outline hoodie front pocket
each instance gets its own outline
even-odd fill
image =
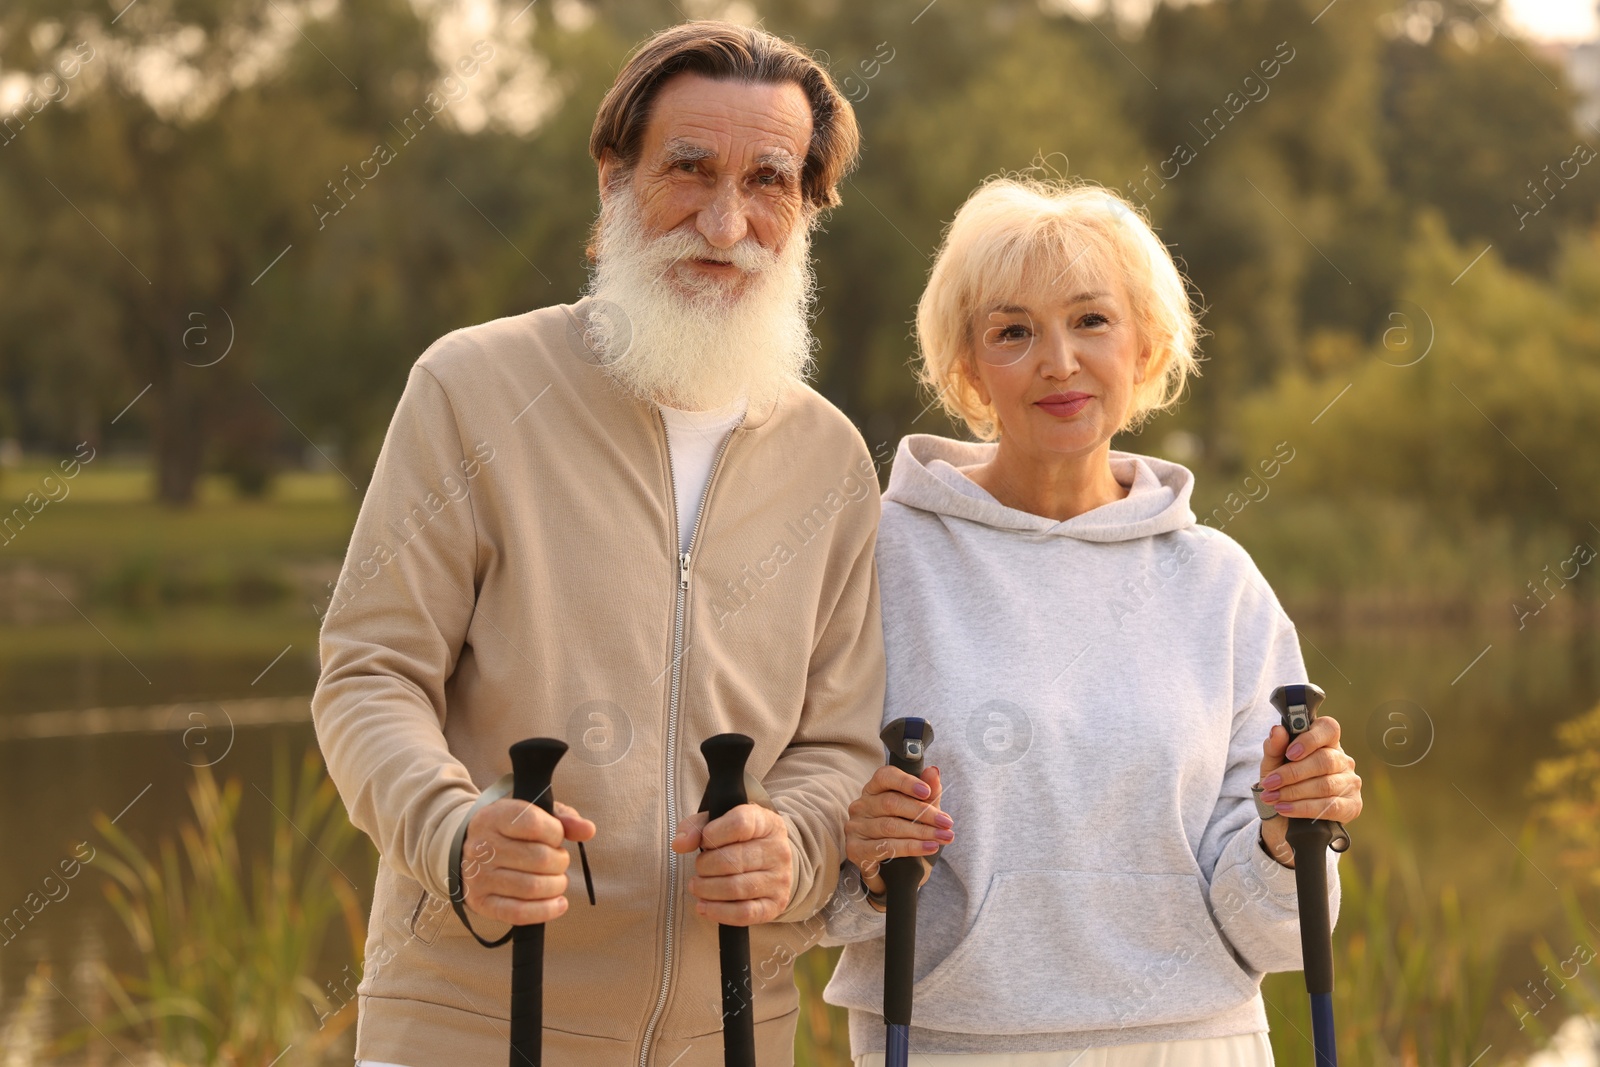
[[[1197,876],[1059,870],[1003,871],[993,876],[971,929],[957,947],[914,987],[913,1023],[930,1028],[980,1034],[1117,1028],[1199,1019],[1235,1007],[1258,992],[1226,947],[1205,904]]]

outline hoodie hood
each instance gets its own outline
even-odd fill
[[[1057,536],[1092,542],[1120,542],[1169,532],[1195,525],[1196,517],[1189,504],[1195,477],[1185,466],[1158,458],[1111,450],[1110,465],[1115,478],[1130,489],[1127,496],[1062,522],[1005,506],[957,469],[983,463],[992,458],[999,446],[993,442],[965,442],[927,434],[911,434],[900,441],[884,500],[932,513],[964,519],[996,528],[1040,537]]]

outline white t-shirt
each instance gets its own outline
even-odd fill
[[[743,420],[748,404],[747,398],[742,397],[727,406],[705,411],[688,411],[662,405],[661,409],[666,427],[677,503],[680,553],[686,551],[718,451],[725,436]]]

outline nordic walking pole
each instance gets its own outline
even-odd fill
[[[891,858],[880,866],[881,876],[886,884],[886,930],[884,956],[884,1016],[887,1027],[885,1067],[908,1067],[918,892],[923,871],[921,859],[915,855]],[[920,779],[927,745],[934,739],[932,725],[917,716],[894,719],[879,735],[888,750],[890,765]]]
[[[724,1052],[725,1067],[755,1067],[755,1053],[749,929],[742,926],[718,925],[722,989]],[[709,812],[709,823],[748,801],[744,781],[746,762],[755,744],[749,736],[736,733],[724,733],[706,739],[700,746],[709,771],[708,784],[699,810]]]
[[[1337,1067],[1337,1057],[1332,1002],[1334,982],[1325,852],[1330,847],[1341,853],[1349,846],[1349,836],[1342,824],[1332,820],[1289,818],[1285,837],[1294,854],[1304,976],[1311,1007],[1316,1067]],[[1272,693],[1271,702],[1278,711],[1291,740],[1311,727],[1326,693],[1313,683],[1280,686]]]
[[[542,1058],[542,1025],[544,924],[517,925],[513,931],[513,948],[510,1017],[510,1067],[540,1067]],[[531,738],[513,744],[509,750],[514,776],[513,798],[535,804],[553,816],[554,806],[551,784],[554,769],[568,747],[563,741],[550,738]]]

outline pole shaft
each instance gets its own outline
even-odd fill
[[[921,868],[916,857],[899,857],[884,864],[881,873],[887,888],[885,945],[884,1016],[887,1023],[894,1025],[908,1025],[911,1020],[918,893]]]
[[[887,1067],[904,1067],[908,1064],[910,1052],[909,1029],[907,1025],[888,1023],[885,1063]]]
[[[1331,993],[1313,994],[1310,999],[1313,1025],[1313,1040],[1316,1057],[1316,1067],[1337,1067],[1336,1042]]]
[[[1331,923],[1328,903],[1326,855],[1332,832],[1331,825],[1317,820],[1291,819],[1285,836],[1295,855],[1295,873],[1304,976],[1308,994],[1332,993],[1334,979],[1331,945]]]
[[[544,924],[516,925],[512,935],[513,952],[511,982],[509,1067],[542,1067],[542,1045],[543,962],[545,935]],[[554,815],[554,804],[551,786],[555,766],[568,748],[564,741],[548,738],[532,738],[512,744],[510,751],[514,777],[512,798],[533,804]]]
[[[513,991],[510,1015],[511,1067],[542,1067],[542,1014],[544,925],[517,926],[513,934],[512,987]]]
[[[755,1067],[755,1048],[749,929],[742,926],[719,925],[719,949],[722,989],[724,1052],[725,1067]],[[754,745],[753,739],[741,734],[725,733],[706,739],[700,746],[708,767],[708,782],[701,808],[714,820],[748,801],[744,783],[745,765]]]
[[[753,997],[750,985],[750,945],[748,928],[722,925],[719,929],[719,952],[722,981],[724,1060],[726,1067],[753,1067],[755,1060]]]

